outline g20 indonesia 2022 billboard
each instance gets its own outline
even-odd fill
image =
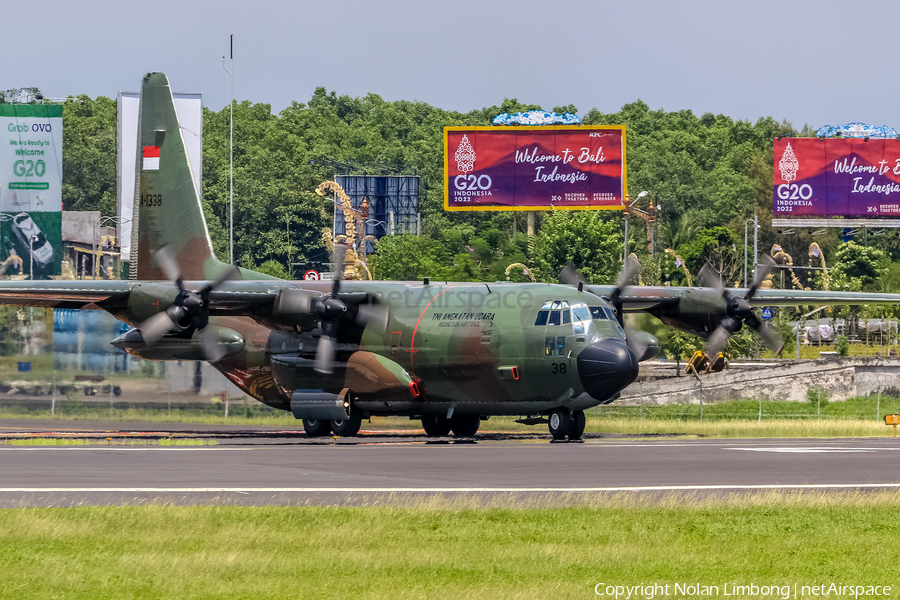
[[[553,208],[568,209],[622,209],[626,193],[625,126],[517,126],[513,127],[447,127],[444,131],[444,197],[446,210],[548,210]]]
[[[825,216],[900,216],[900,140],[884,139],[811,138],[783,138],[774,142],[774,216],[802,215]]]

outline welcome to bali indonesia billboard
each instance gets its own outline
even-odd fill
[[[446,210],[547,210],[555,208],[589,210],[621,210],[626,193],[625,126],[514,126],[510,127],[447,127],[444,131],[444,197]]]
[[[806,138],[783,138],[774,142],[774,215],[779,216],[802,215],[835,216],[900,216],[900,140],[888,139]]]

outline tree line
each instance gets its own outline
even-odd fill
[[[524,215],[504,212],[447,213],[443,209],[443,127],[489,125],[496,114],[542,108],[507,98],[499,105],[461,113],[411,101],[387,102],[375,93],[353,98],[319,87],[307,103],[294,102],[276,115],[266,103],[234,102],[234,256],[239,265],[290,277],[292,263],[328,259],[322,232],[332,225],[333,204],[314,193],[315,186],[336,174],[331,162],[364,165],[399,164],[405,173],[419,175],[422,236],[386,236],[368,261],[375,278],[465,280],[555,281],[562,266],[572,264],[592,283],[612,283],[622,262],[624,216],[614,211],[554,211],[537,213],[535,238],[525,236]],[[651,260],[647,223],[631,217],[628,248],[645,264],[641,283],[684,285],[709,261],[729,285],[743,282],[745,224],[755,216],[760,219],[759,249],[773,254],[783,265],[820,266],[824,256],[830,275],[800,269],[789,275],[776,274],[772,284],[817,289],[828,287],[890,291],[900,286],[900,239],[891,231],[846,245],[836,229],[822,233],[799,230],[787,235],[772,229],[773,137],[794,131],[792,124],[766,116],[753,123],[710,113],[698,116],[689,110],[667,112],[637,100],[610,114],[593,108],[583,115],[583,123],[626,125],[628,184],[632,193],[649,192],[637,205],[646,210],[648,201],[658,206],[655,260]],[[105,215],[115,215],[116,100],[80,96],[64,104],[64,167],[63,200],[65,210],[98,210]],[[228,256],[229,156],[229,110],[227,106],[218,112],[203,108],[203,206],[217,255]],[[552,107],[555,112],[578,112],[572,105]],[[747,231],[752,246],[752,223]],[[798,133],[809,136],[809,126]]]

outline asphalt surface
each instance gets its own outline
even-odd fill
[[[710,440],[592,435],[582,443],[552,443],[542,428],[533,433],[482,432],[473,440],[429,439],[421,431],[364,431],[360,438],[310,439],[301,431],[269,427],[229,428],[218,426],[101,423],[1,420],[0,441],[47,436],[57,440],[87,440],[89,445],[20,446],[0,444],[0,507],[165,502],[183,504],[365,505],[438,497],[517,502],[624,492],[648,494],[695,493],[752,493],[769,490],[900,490],[900,438]],[[159,446],[159,439],[204,439],[205,446]]]

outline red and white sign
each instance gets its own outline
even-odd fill
[[[312,269],[305,272],[303,276],[303,280],[308,281],[318,281],[322,279],[321,274],[317,271]]]

